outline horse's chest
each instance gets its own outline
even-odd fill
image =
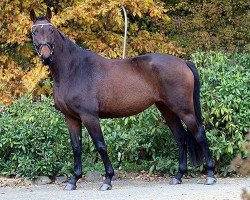
[[[55,107],[62,112],[66,114],[68,110],[68,107],[66,103],[62,97],[63,96],[61,96],[58,94],[54,94],[54,97]]]
[[[54,99],[56,108],[62,112],[62,113],[66,114],[75,115],[76,113],[74,108],[73,99],[72,102],[69,99],[70,94],[66,92],[60,92],[60,90],[58,91],[54,91]]]

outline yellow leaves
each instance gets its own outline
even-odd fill
[[[22,92],[22,86],[20,83],[20,79],[24,73],[20,67],[11,59],[7,56],[3,55],[0,55],[0,102],[6,104],[6,105],[12,102],[13,98],[20,95]]]
[[[131,45],[133,50],[139,52],[145,53],[152,52],[157,52],[170,54],[175,55],[179,55],[183,53],[180,48],[177,48],[175,44],[172,42],[170,42],[166,36],[162,35],[159,33],[151,33],[145,30],[143,30],[138,32],[138,36],[133,38],[133,41],[129,44]]]
[[[8,56],[4,55],[0,55],[0,102],[6,105],[10,104],[14,99],[31,92],[35,89],[37,88],[37,83],[38,85],[39,81],[48,77],[48,72],[46,68],[46,67],[41,66],[39,59],[40,58],[33,58],[33,62],[38,64],[37,66],[33,68],[29,71],[24,71],[20,65],[13,60]]]
[[[13,99],[10,94],[4,93],[4,94],[0,92],[1,96],[0,94],[0,103],[5,104],[3,105],[8,105],[12,103]]]
[[[4,81],[6,81],[7,82],[20,77],[20,74],[22,77],[23,72],[21,68],[18,66],[17,65],[13,60],[8,57],[4,55],[0,55],[0,75],[1,75],[0,79],[0,83]]]
[[[32,45],[30,44],[25,43],[27,44],[19,47],[18,48],[18,53],[20,56],[24,56],[24,57],[32,59],[30,58],[34,57],[34,52],[32,51],[33,49]]]
[[[133,0],[129,1],[125,1],[125,5],[129,11],[129,12],[133,14],[133,16],[137,16],[141,18],[142,18],[149,13],[149,16],[154,18],[157,19],[163,19],[165,16],[165,14],[164,14],[166,10],[164,9],[163,2],[159,1],[155,2],[150,0]]]
[[[53,14],[52,17],[52,23],[61,31],[73,41],[76,41],[80,46],[84,46],[106,57],[113,58],[122,57],[123,45],[124,21],[121,6],[125,7],[129,18],[129,22],[127,46],[127,56],[133,56],[148,52],[164,52],[176,55],[182,53],[177,49],[175,44],[170,42],[166,36],[155,28],[155,30],[148,31],[144,30],[153,24],[152,26],[164,20],[168,20],[162,1],[156,0],[87,0],[83,1],[79,0],[64,0],[52,7]],[[36,54],[30,40],[30,34],[31,22],[29,18],[29,14],[30,8],[34,8],[37,15],[45,15],[47,5],[42,0],[35,1],[27,0],[23,1],[13,0],[11,1],[0,1],[0,7],[4,9],[0,14],[0,43],[6,45],[5,52],[0,52],[0,102],[8,103],[17,98],[27,93],[31,93],[37,95],[44,93],[48,94],[51,93],[50,84],[45,83],[44,79],[48,78],[48,73],[46,68],[41,66],[41,62],[39,58],[33,55]]]
[[[2,21],[1,25],[1,29],[2,29],[0,33],[1,35],[0,41],[10,43],[12,44],[17,43],[21,45],[23,45],[25,41],[30,40],[27,36],[28,31],[30,23],[28,15],[28,13],[22,12],[20,11],[19,7],[21,3],[19,3],[16,1],[11,1],[10,3],[6,3],[5,7],[3,8],[5,9],[4,13],[0,15],[0,21]]]
[[[139,29],[138,24],[134,23],[130,25],[130,30],[133,32],[137,32]]]
[[[37,84],[39,81],[48,77],[48,72],[46,67],[44,66],[39,65],[34,68],[33,68],[26,74],[22,77],[22,83],[25,89],[28,93],[30,93],[36,88]]]
[[[5,55],[1,55],[0,58],[0,62],[5,63],[7,62],[8,58],[9,57]]]

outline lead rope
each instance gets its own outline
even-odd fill
[[[124,38],[123,50],[123,54],[122,58],[124,59],[125,58],[126,50],[126,46],[127,32],[127,26],[128,22],[127,19],[127,15],[125,7],[122,6],[122,8],[125,20],[124,36]]]

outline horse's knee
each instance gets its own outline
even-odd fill
[[[184,122],[187,127],[187,129],[191,131],[193,134],[199,131],[198,130],[199,126],[198,128],[196,117],[194,113],[190,112],[191,113],[186,114],[188,113],[180,113],[179,115],[180,119]]]
[[[72,148],[74,155],[79,156],[81,153],[81,149],[80,145],[72,145]]]
[[[96,145],[96,149],[102,156],[102,154],[106,154],[107,152],[107,146],[105,144],[101,143],[97,143]]]

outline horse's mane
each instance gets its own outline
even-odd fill
[[[83,50],[89,50],[87,49],[86,49],[80,46],[72,41],[62,32],[57,29],[60,36],[68,47],[69,47],[69,49],[73,50],[75,48],[79,48]]]
[[[64,41],[67,39],[68,39],[64,34],[63,32],[62,34],[62,32],[58,30],[58,32],[61,37]]]
[[[77,48],[81,48],[81,47],[72,41],[62,32],[57,29],[60,36],[63,40],[65,44],[69,49],[71,51],[72,51]]]

